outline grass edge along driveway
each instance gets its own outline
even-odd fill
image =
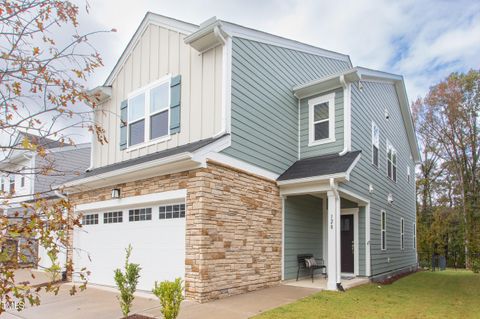
[[[253,318],[257,319],[324,318],[457,318],[480,318],[480,275],[464,270],[449,270],[441,272],[419,272],[403,278],[390,285],[368,284],[348,290],[344,293],[328,291],[323,291],[298,301],[266,312]]]

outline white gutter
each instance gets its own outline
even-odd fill
[[[125,168],[113,170],[102,174],[94,175],[93,176],[68,182],[63,185],[64,188],[68,188],[80,185],[87,183],[101,180],[114,177],[136,172],[162,165],[173,163],[186,160],[192,160],[192,153],[188,152],[178,154],[168,157],[146,162],[137,165],[133,165]]]
[[[58,190],[55,190],[54,192],[56,196],[58,196],[60,198],[65,199],[63,200],[68,200],[67,196],[62,193]]]

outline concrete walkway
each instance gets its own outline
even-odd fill
[[[121,312],[116,298],[117,294],[114,290],[89,286],[86,291],[80,292],[73,296],[69,295],[70,284],[63,284],[58,295],[48,294],[42,294],[42,304],[38,307],[28,307],[21,312],[9,311],[1,316],[2,319],[62,319],[66,318],[75,319],[87,319],[91,318],[102,319],[110,319],[121,318]],[[297,300],[319,291],[318,289],[281,285],[270,288],[202,304],[186,301],[182,305],[179,318],[184,319],[207,319],[226,318],[233,319],[248,318],[265,311]],[[135,298],[132,312],[160,318],[159,301],[153,294],[141,293]]]

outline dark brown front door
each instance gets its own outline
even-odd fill
[[[354,215],[342,215],[341,218],[341,272],[350,273],[354,273]]]

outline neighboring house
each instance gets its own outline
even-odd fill
[[[95,120],[106,130],[109,144],[93,141],[91,169],[82,176],[65,184],[67,193],[75,204],[77,213],[84,213],[83,228],[73,235],[73,260],[77,269],[85,267],[91,271],[90,283],[113,286],[113,270],[123,264],[125,246],[133,245],[132,260],[142,266],[139,289],[150,291],[155,281],[183,277],[187,298],[204,301],[267,287],[297,277],[297,254],[311,253],[326,260],[329,289],[335,290],[343,275],[378,278],[414,269],[416,265],[415,229],[416,215],[414,173],[419,154],[403,78],[393,74],[352,66],[348,56],[212,18],[198,26],[148,12],[104,85],[91,91],[100,101]]]
[[[37,197],[51,201],[57,200],[58,196],[54,190],[54,186],[62,183],[84,173],[90,164],[90,143],[73,146],[62,146],[59,142],[46,138],[42,138],[23,132],[18,134],[13,145],[20,145],[13,148],[0,163],[1,174],[0,175],[0,209],[13,223],[29,215],[24,205],[34,202]],[[17,248],[20,263],[30,266],[36,264],[40,268],[46,268],[51,266],[50,259],[43,248],[38,246],[35,238],[22,238],[11,241]],[[42,157],[34,151],[23,150],[21,144],[25,138],[46,149],[46,156]],[[66,255],[63,250],[61,258],[65,264]],[[28,243],[29,249],[20,249],[25,247],[24,243]],[[32,254],[35,250],[37,253]]]

